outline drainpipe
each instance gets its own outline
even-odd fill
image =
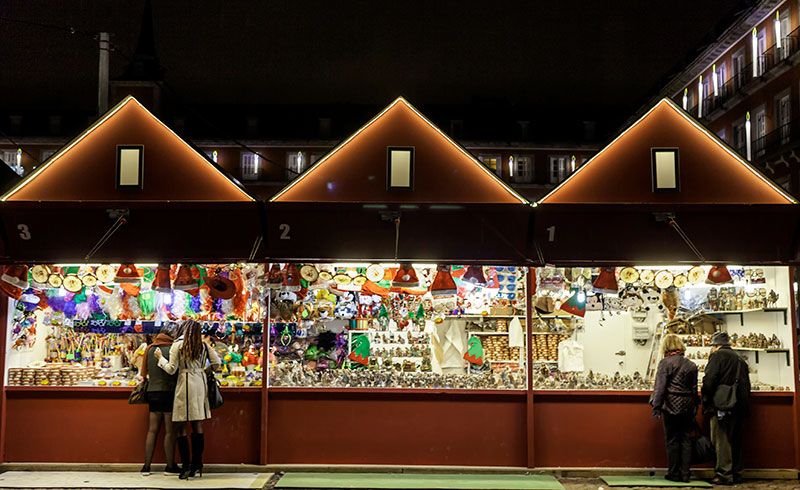
[[[102,116],[108,109],[109,70],[109,43],[110,37],[108,32],[101,32],[99,35],[99,59],[98,82],[98,114]]]

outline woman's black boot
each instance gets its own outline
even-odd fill
[[[191,433],[192,451],[192,461],[191,468],[188,475],[189,478],[202,477],[203,465],[204,439],[204,433]]]
[[[180,479],[187,479],[190,471],[190,460],[189,439],[187,435],[176,437],[176,441],[181,460],[182,465],[181,470],[179,476]]]

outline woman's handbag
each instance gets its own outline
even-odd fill
[[[212,410],[218,408],[222,406],[224,402],[220,389],[218,381],[213,371],[208,371],[206,375],[208,391],[208,397],[209,405]]]
[[[144,404],[148,403],[147,391],[148,387],[148,381],[149,380],[145,379],[135,387],[129,396],[128,401],[129,404]]]

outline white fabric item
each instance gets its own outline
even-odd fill
[[[558,343],[558,367],[560,372],[584,372],[584,346],[580,343],[573,339],[568,339]]]
[[[509,347],[524,347],[524,334],[521,322],[518,317],[514,317],[511,321],[509,325]]]
[[[440,341],[442,352],[442,358],[440,364],[442,369],[452,368],[463,369],[466,361],[462,358],[466,350],[466,322],[462,320],[447,320],[437,326],[437,337]]]

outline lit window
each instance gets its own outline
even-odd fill
[[[259,175],[259,156],[252,152],[242,152],[241,157],[240,169],[242,178],[244,180],[257,180]]]
[[[652,148],[652,171],[653,191],[675,191],[679,190],[679,166],[678,149],[672,148],[665,149],[657,148]]]
[[[486,166],[491,170],[500,176],[502,171],[501,159],[501,155],[485,155],[479,154],[478,159]]]
[[[129,146],[117,146],[117,187],[133,187],[142,188],[143,166],[143,153],[144,147],[141,145],[133,145]]]
[[[205,151],[206,157],[215,163],[218,163],[218,153],[217,149],[212,151]]]
[[[388,163],[387,173],[388,189],[409,189],[413,188],[413,178],[414,148],[396,148],[390,147],[387,149]]]

